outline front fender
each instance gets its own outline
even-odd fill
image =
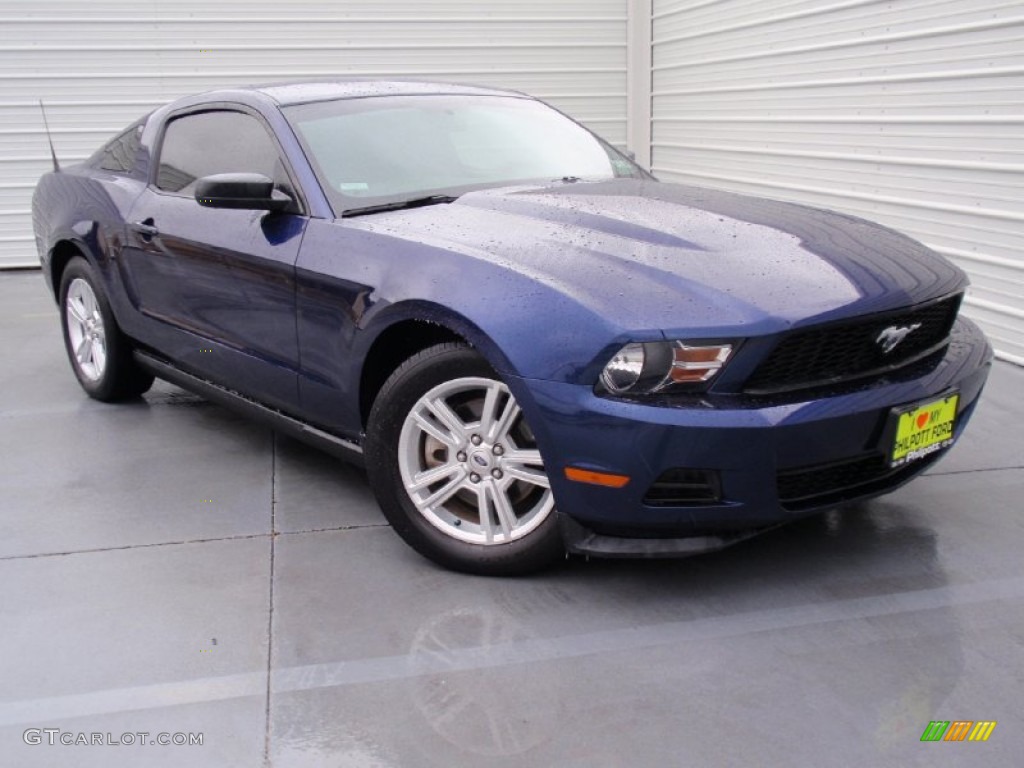
[[[479,352],[496,372],[507,375],[520,375],[505,353],[483,329],[460,313],[433,301],[411,299],[368,311],[363,318],[354,348],[354,358],[364,359],[383,333],[401,323],[411,321],[436,325],[462,338]]]

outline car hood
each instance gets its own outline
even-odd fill
[[[962,290],[967,282],[962,271],[917,242],[890,229],[852,217],[798,205],[654,181],[616,180],[471,192],[451,204],[352,218],[347,225],[468,257],[466,279],[481,279],[480,261],[527,279],[507,282],[513,292],[535,283],[622,330],[658,329],[666,335],[684,332],[701,336],[769,333],[790,327],[902,307]]]

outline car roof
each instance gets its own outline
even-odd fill
[[[217,101],[238,101],[250,103],[269,100],[280,106],[284,106],[348,98],[362,98],[375,96],[443,94],[448,95],[488,95],[526,97],[522,92],[461,84],[412,80],[377,80],[352,78],[348,79],[322,80],[243,86],[231,86],[184,97],[175,101],[171,106],[175,108]]]
[[[452,94],[457,95],[525,95],[515,91],[461,84],[411,80],[387,80],[342,79],[334,80],[273,84],[254,88],[283,106],[301,103],[347,98],[394,95]]]

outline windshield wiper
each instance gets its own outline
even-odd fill
[[[459,197],[452,195],[430,195],[412,199],[343,210],[341,217],[350,217],[381,212],[400,210],[454,202]]]

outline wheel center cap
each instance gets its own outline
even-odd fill
[[[484,469],[488,468],[491,463],[490,457],[486,452],[480,451],[472,454],[470,458],[471,463],[477,467]]]

